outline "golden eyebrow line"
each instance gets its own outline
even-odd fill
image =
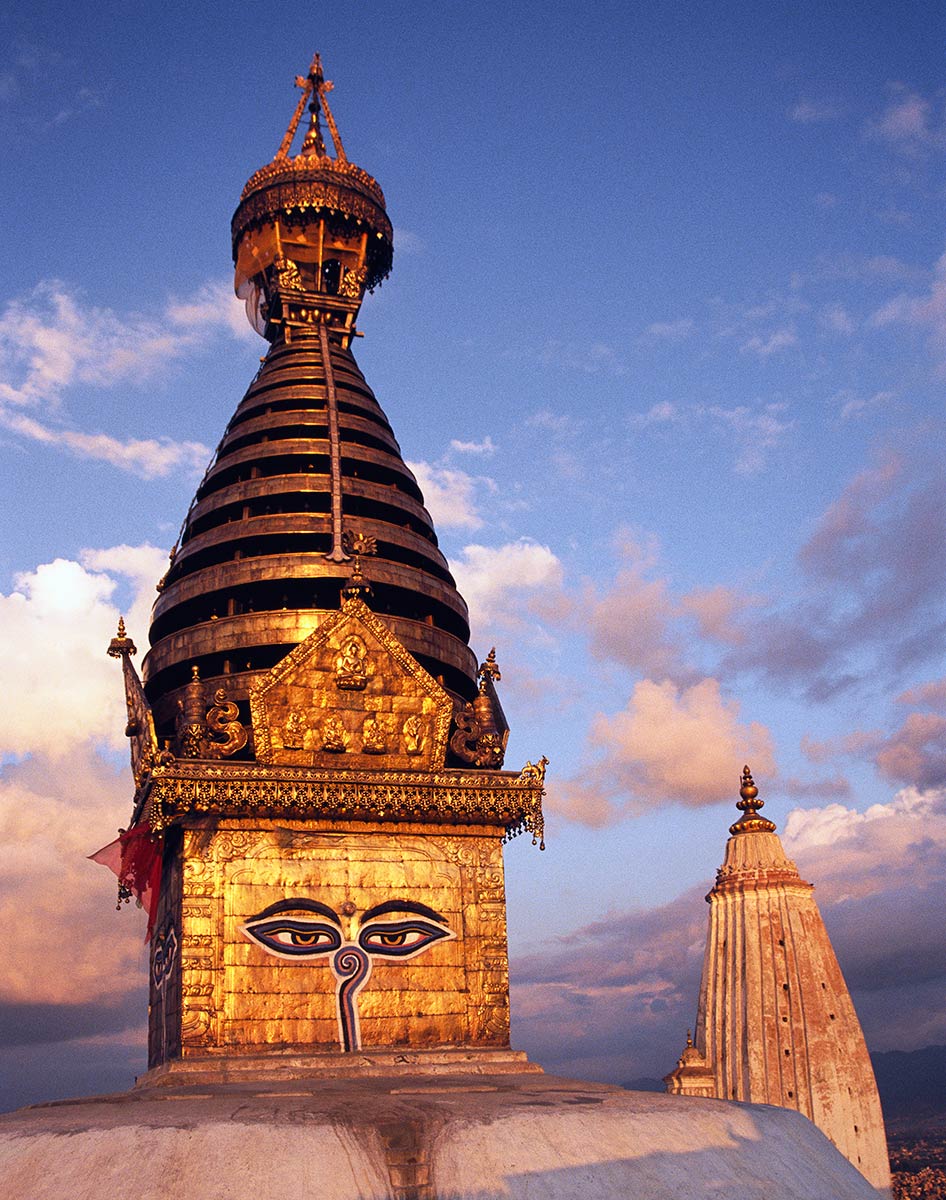
[[[379,916],[391,913],[413,913],[427,918],[441,924],[446,924],[446,919],[440,914],[431,908],[417,901],[405,900],[390,900],[366,910],[363,916],[362,923]]]
[[[269,906],[254,916],[249,920],[256,921],[283,913],[295,911],[307,911],[316,913],[329,919],[335,924],[340,926],[340,919],[336,912],[328,906],[317,901],[306,898],[287,898]]]

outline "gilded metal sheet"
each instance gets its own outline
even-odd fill
[[[321,829],[262,820],[253,824],[222,821],[213,828],[196,826],[185,829],[182,847],[180,1026],[171,1038],[156,1038],[155,1048],[181,1044],[184,1055],[263,1051],[303,1046],[313,1052],[379,1046],[508,1045],[508,976],[500,837],[479,831],[460,834],[448,828],[389,831],[379,826],[353,830],[323,822]],[[340,1014],[345,989],[329,953],[318,950],[318,939],[331,933],[341,948],[367,946],[373,962],[350,1007],[355,1025],[347,1027]],[[343,1045],[346,1028],[354,1041]]]
[[[457,771],[419,772],[337,770],[325,771],[302,767],[280,766],[259,767],[242,763],[179,763],[155,769],[148,794],[148,811],[151,828],[158,833],[191,814],[214,814],[222,816],[279,816],[310,821],[324,816],[348,821],[443,822],[459,825],[479,824],[503,828],[508,838],[527,831],[540,844],[544,833],[542,780],[524,769],[521,775],[485,771],[469,774]]]
[[[389,629],[358,597],[345,599],[343,606],[251,688],[250,698],[257,762],[335,768],[352,758],[365,768],[371,755],[379,766],[404,770],[433,770],[443,767],[453,704],[445,690],[419,665]]]

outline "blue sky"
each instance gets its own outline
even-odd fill
[[[873,1048],[906,1048],[946,1040],[941,1001],[946,962],[927,933],[946,864],[942,395],[946,358],[943,13],[934,3],[717,5],[363,3],[193,5],[45,4],[0,12],[0,198],[6,235],[0,311],[0,503],[5,517],[0,569],[5,688],[0,815],[6,845],[4,919],[24,929],[0,971],[0,1037],[33,1063],[18,1101],[61,1087],[116,1086],[140,1061],[144,1004],[136,917],[110,911],[110,884],[81,860],[127,819],[119,679],[102,653],[120,609],[143,647],[153,587],[203,468],[265,349],[230,301],[229,220],[246,177],[273,156],[295,100],[292,78],[321,50],[347,154],[381,182],[396,231],[394,273],[362,309],[357,357],[415,469],[473,617],[478,652],[497,644],[512,764],[549,755],[549,850],[514,843],[506,854],[517,1042],[554,1068],[623,1080],[668,1071],[694,1011],[706,892],[720,858],[745,757],[802,873],[814,883]],[[34,929],[42,918],[62,946],[37,983]],[[620,968],[604,990],[587,983],[603,956]],[[77,1073],[52,1080],[37,1063],[70,1061]]]

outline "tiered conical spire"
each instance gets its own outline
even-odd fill
[[[378,183],[347,159],[325,95],[330,88],[317,55],[307,76],[296,79],[304,91],[274,160],[249,179],[232,223],[236,284],[259,331],[273,344],[231,421],[189,511],[155,608],[144,678],[161,734],[169,733],[194,663],[211,694],[220,685],[244,708],[250,685],[339,607],[340,595],[354,569],[345,539],[371,537],[376,553],[362,568],[373,591],[371,605],[419,662],[460,701],[475,696],[476,660],[468,646],[468,613],[441,552],[417,482],[404,463],[388,422],[349,350],[363,293],[383,280],[391,264],[391,229]],[[312,120],[299,153],[289,156],[306,104]],[[319,116],[324,115],[336,156],[329,157],[320,131]]]
[[[748,766],[740,786],[742,817],[731,827],[724,860],[709,896],[710,916],[694,1042],[667,1079],[668,1091],[783,1106],[801,1111],[820,1128],[876,1188],[890,1188],[890,1176],[882,1114],[870,1060],[859,1022],[809,883],[802,880],[794,863],[787,858],[773,823],[758,814],[762,805]]]

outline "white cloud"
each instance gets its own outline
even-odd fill
[[[52,446],[61,446],[77,456],[104,462],[145,479],[163,477],[175,470],[182,469],[191,475],[205,469],[211,455],[210,449],[199,442],[179,442],[166,437],[147,439],[118,439],[106,434],[87,434],[75,430],[56,428],[42,423],[20,412],[0,408],[0,425],[28,439]]]
[[[852,334],[856,328],[856,324],[846,309],[842,304],[833,304],[825,307],[820,314],[821,325],[830,332],[846,335]]]
[[[538,356],[540,362],[546,365],[592,374],[603,373],[615,375],[624,375],[626,368],[616,348],[607,343],[599,342],[566,343],[551,338],[544,345]]]
[[[742,344],[741,349],[745,352],[753,353],[762,358],[767,358],[774,354],[797,344],[798,340],[797,336],[791,328],[783,328],[774,331],[767,336],[753,335]]]
[[[859,418],[872,408],[886,406],[896,399],[895,394],[889,391],[879,391],[868,397],[860,396],[846,389],[833,398],[840,404],[839,417],[843,421]]]
[[[691,318],[681,318],[672,321],[654,322],[647,326],[642,336],[643,339],[661,341],[679,341],[687,337],[694,331],[695,323]]]
[[[919,296],[903,293],[891,299],[871,316],[869,323],[873,328],[881,328],[895,324],[902,324],[927,331],[929,337],[931,352],[941,361],[941,365],[946,367],[946,253],[936,263],[928,293]]]
[[[525,539],[498,547],[488,547],[477,544],[467,545],[459,558],[453,560],[451,565],[459,588],[478,624],[502,623],[507,625],[514,619],[512,614],[522,612],[530,596],[556,599],[561,591],[563,576],[562,564],[549,547]]]
[[[240,340],[255,341],[258,336],[251,327],[247,317],[245,303],[236,296],[231,282],[227,281],[206,282],[191,299],[170,302],[167,308],[167,316],[173,324],[194,330],[201,328],[212,329],[219,328],[224,329]]]
[[[836,802],[818,807],[792,809],[786,820],[782,837],[787,850],[802,863],[833,901],[888,891],[896,887],[898,878],[917,886],[927,883],[942,885],[941,874],[946,856],[946,791],[939,789],[924,790],[910,787],[900,790],[887,804],[876,804],[861,812]]]
[[[145,379],[164,363],[181,352],[184,342],[161,322],[134,313],[123,319],[110,310],[86,305],[61,282],[51,281],[38,285],[27,300],[10,301],[0,317],[0,399],[20,406],[58,400],[65,388],[77,383],[110,386],[122,381]]]
[[[478,442],[464,441],[456,439],[451,440],[450,445],[450,450],[459,453],[463,453],[477,455],[491,455],[498,449],[488,434],[484,439]]]
[[[141,385],[169,362],[201,347],[220,329],[235,337],[252,336],[238,301],[222,283],[206,284],[191,301],[175,301],[160,315],[122,314],[87,304],[82,297],[57,280],[40,283],[27,298],[10,301],[0,315],[0,425],[23,438],[107,463],[150,479],[178,469],[197,470],[205,465],[211,452],[198,442],[178,442],[168,437],[127,438],[72,428],[62,414],[63,397],[75,387],[107,388],[122,384]]]
[[[645,413],[634,413],[628,418],[632,424],[641,426],[669,424],[680,419],[681,414],[677,406],[669,401],[662,401],[654,404]]]
[[[792,427],[793,422],[781,419],[785,406],[781,404],[769,404],[759,411],[743,406],[728,408],[712,406],[702,410],[731,428],[737,436],[737,454],[735,469],[737,473],[746,475],[757,474],[765,466],[766,452],[777,446],[784,436]]]
[[[436,526],[442,529],[478,529],[484,524],[478,511],[476,494],[479,486],[492,487],[492,481],[481,477],[474,477],[461,470],[417,461],[406,464],[414,475],[424,497],[425,504]]]
[[[115,749],[124,748],[125,707],[121,673],[105,652],[120,614],[112,599],[122,576],[131,580],[132,596],[125,613],[130,634],[145,637],[155,583],[167,566],[166,554],[150,546],[86,551],[84,564],[60,558],[17,576],[13,592],[0,596],[0,658],[4,663],[4,686],[0,693],[0,755],[44,754],[51,759],[64,759],[89,742]]]

